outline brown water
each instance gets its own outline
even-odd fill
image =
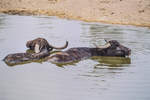
[[[1,14],[0,17],[0,78],[0,100],[150,100],[150,46],[150,29],[148,28],[130,26],[114,25],[95,23],[89,23],[78,21],[71,20],[61,19],[54,17],[38,16],[27,16],[7,15]],[[68,40],[69,42],[69,48],[74,47],[79,47],[84,46],[93,47],[93,43],[100,44],[104,43],[104,38],[117,40],[132,50],[132,55],[128,58],[102,57],[94,58],[85,60],[75,63],[71,65],[66,65],[61,67],[56,65],[49,62],[45,62],[37,63],[36,62],[14,66],[14,67],[7,66],[2,60],[7,54],[12,53],[21,52],[25,52],[26,48],[25,45],[27,40],[31,40],[36,38],[41,37],[45,38],[52,44],[58,46],[64,45],[65,41]]]

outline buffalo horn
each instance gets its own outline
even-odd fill
[[[94,45],[98,48],[102,49],[110,47],[112,45],[108,42],[104,45],[97,46],[95,43]]]
[[[67,48],[68,44],[68,41],[66,41],[66,44],[64,46],[60,47],[56,47],[49,44],[50,47],[56,49],[63,49]]]

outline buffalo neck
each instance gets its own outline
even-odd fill
[[[90,48],[91,54],[93,56],[102,56],[106,55],[107,49],[94,48]]]

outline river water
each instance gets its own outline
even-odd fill
[[[142,27],[115,25],[96,23],[90,23],[79,21],[72,20],[60,19],[56,17],[38,16],[26,16],[10,15],[0,14],[0,100],[150,100],[150,45],[150,28]],[[21,52],[25,52],[27,49],[25,45],[27,40],[31,40],[38,37],[42,37],[47,39],[49,43],[56,46],[60,46],[64,45],[66,40],[68,40],[69,44],[68,48],[75,47],[94,47],[93,42],[99,45],[104,44],[104,38],[109,39],[113,39],[117,40],[124,45],[128,47],[132,50],[131,56],[128,58],[104,57],[93,58],[81,61],[73,64],[61,66],[56,65],[49,62],[36,62],[25,64],[18,65],[14,66],[9,66],[5,64],[2,60],[7,54]]]

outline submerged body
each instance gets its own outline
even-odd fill
[[[89,48],[84,47],[81,47],[77,48],[72,48],[66,51],[59,52],[52,55],[47,58],[48,60],[49,61],[53,63],[68,63],[72,62],[77,61],[88,58],[92,56],[91,51],[91,49]]]
[[[130,55],[131,51],[130,49],[122,45],[117,41],[116,40],[106,41],[106,44],[102,46],[97,46],[94,48],[85,47],[81,47],[71,48],[65,51],[58,52],[51,55],[50,54],[49,52],[53,49],[63,49],[67,47],[68,46],[68,42],[62,47],[55,47],[49,44],[45,39],[41,38],[36,38],[38,39],[32,40],[27,42],[27,45],[26,45],[29,49],[34,50],[34,53],[19,53],[11,54],[7,55],[4,59],[5,63],[10,64],[8,65],[15,64],[13,65],[17,64],[22,63],[26,61],[31,61],[38,60],[44,58],[48,58],[45,60],[47,60],[53,63],[69,63],[82,60],[94,56],[104,56],[121,57],[125,57],[129,55]]]
[[[7,65],[11,65],[10,66],[19,64],[27,62],[32,61],[38,60],[46,57],[50,55],[50,53],[45,50],[46,51],[43,51],[39,53],[16,53],[7,55],[3,60],[4,60]]]
[[[71,48],[65,51],[59,52],[52,55],[51,54],[49,58],[48,56],[48,61],[52,62],[53,63],[69,63],[82,60],[82,59],[86,59],[93,56],[105,56],[120,57],[125,57],[130,55],[131,51],[130,49],[122,45],[120,45],[120,43],[115,40],[110,40],[112,41],[108,41],[108,42],[105,46],[101,47],[92,48],[84,47]]]
[[[21,64],[27,62],[29,62],[42,59],[49,56],[50,55],[50,51],[52,51],[54,49],[63,49],[67,47],[68,45],[68,44],[67,40],[65,45],[61,47],[57,47],[50,45],[46,39],[42,38],[36,38],[36,39],[28,41],[27,40],[26,47],[29,48],[31,51],[32,49],[34,53],[29,53],[27,52],[23,53],[19,53],[9,54],[3,59],[7,65],[14,65]]]

